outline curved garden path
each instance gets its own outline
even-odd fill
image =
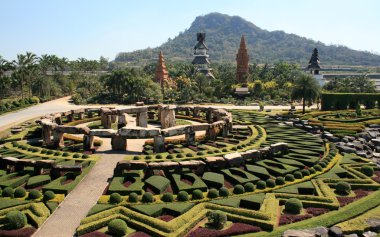
[[[122,160],[126,153],[124,152],[119,153],[110,151],[110,140],[104,139],[102,147],[97,153],[100,157],[96,164],[91,170],[77,186],[65,199],[52,215],[48,219],[37,231],[33,236],[38,237],[66,237],[73,236],[77,227],[79,226],[80,222],[86,215],[93,205],[94,206],[108,184],[108,179],[112,177],[114,168],[118,161]],[[99,107],[99,105],[83,106],[74,105],[69,102],[69,97],[64,97],[59,99],[40,104],[14,112],[5,114],[0,116],[0,131],[10,127],[18,123],[38,117],[48,113],[60,112],[83,107]],[[208,107],[212,106],[216,108],[258,110],[259,106],[244,106],[222,105],[202,105]],[[265,109],[289,109],[289,106],[266,106]],[[301,109],[298,105],[296,109]]]

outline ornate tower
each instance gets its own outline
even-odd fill
[[[197,33],[197,39],[198,43],[194,46],[194,58],[192,62],[192,64],[197,65],[197,71],[203,73],[206,77],[214,79],[214,77],[212,73],[211,74],[212,69],[207,66],[211,63],[208,59],[209,55],[207,53],[208,47],[204,44],[206,33]]]
[[[246,46],[244,35],[241,37],[240,46],[238,52],[236,55],[237,69],[236,74],[237,82],[240,83],[246,83],[247,81],[247,76],[249,71],[249,67],[248,65],[249,61],[249,57],[248,52]]]
[[[314,48],[312,55],[309,61],[309,63],[307,69],[311,71],[309,72],[314,75],[319,75],[319,71],[321,68],[319,64],[319,56],[318,49],[316,48]]]
[[[165,62],[162,51],[160,51],[159,56],[155,73],[155,78],[156,82],[160,84],[163,89],[164,86],[164,82],[168,80],[168,72],[166,68]]]

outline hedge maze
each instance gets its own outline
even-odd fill
[[[119,164],[107,189],[77,229],[77,234],[88,236],[105,234],[109,233],[108,224],[111,220],[122,219],[128,226],[128,236],[222,236],[250,234],[256,236],[280,236],[287,228],[310,228],[320,226],[330,226],[338,224],[345,233],[360,233],[367,228],[361,224],[354,228],[348,223],[355,216],[360,223],[360,214],[380,205],[380,193],[379,189],[380,171],[370,160],[353,154],[340,153],[334,144],[316,135],[258,113],[237,110],[232,112],[234,120],[234,130],[226,137],[217,137],[215,141],[207,141],[200,138],[192,147],[181,141],[167,141],[168,151],[158,154],[152,153],[147,140],[143,154],[126,156],[125,161]],[[216,212],[225,214],[228,220],[222,229],[216,229],[207,224],[207,215]],[[287,143],[287,152],[266,152],[280,143]],[[109,202],[112,193],[119,193],[123,199],[117,204]],[[291,204],[295,198],[300,204]],[[372,211],[368,215],[376,216]],[[292,207],[292,212],[285,207]]]

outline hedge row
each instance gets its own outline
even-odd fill
[[[365,105],[366,109],[371,109],[375,107],[375,103],[377,102],[379,108],[380,102],[380,93],[323,93],[321,96],[321,110],[344,110],[348,108],[355,109],[358,103]]]

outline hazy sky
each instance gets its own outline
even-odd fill
[[[112,60],[120,50],[126,52],[149,47],[156,47],[188,28],[197,16],[213,12],[218,12],[233,15],[238,15],[264,29],[271,30],[283,30],[288,33],[293,33],[329,44],[336,44],[345,45],[351,48],[376,52],[380,54],[380,0],[225,0],[97,0],[0,0],[0,20],[1,24],[0,45],[0,55],[7,59],[14,59],[16,54],[31,51],[37,54],[55,54],[61,57],[66,57],[73,60],[82,57],[90,59],[98,59],[101,55]]]

